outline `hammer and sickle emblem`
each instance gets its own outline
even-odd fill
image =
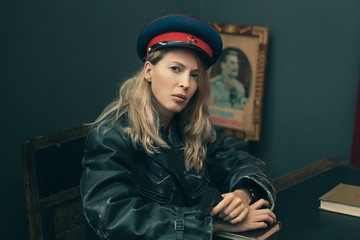
[[[193,36],[191,37],[187,37],[189,41],[189,43],[190,43],[195,45],[197,42],[197,41]]]

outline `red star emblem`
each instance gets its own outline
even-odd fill
[[[190,43],[195,45],[197,42],[197,41],[193,36],[191,37],[187,37],[189,41],[189,43]]]

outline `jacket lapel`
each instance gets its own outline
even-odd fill
[[[151,158],[163,167],[173,174],[176,178],[181,188],[184,198],[189,206],[191,206],[191,195],[191,191],[188,185],[184,175],[185,168],[184,163],[183,151],[179,150],[181,151],[176,152],[172,149],[162,149],[162,151],[158,154],[151,155]]]
[[[181,135],[175,120],[176,116],[175,116],[168,126],[168,130],[166,133],[161,127],[161,133],[164,139],[171,147],[170,149],[161,148],[160,153],[151,156],[154,160],[170,172],[175,176],[179,184],[183,194],[185,200],[188,206],[191,206],[192,199],[191,194],[191,190],[188,185],[184,174],[185,170],[184,161],[184,154],[182,149],[183,143],[181,139]]]

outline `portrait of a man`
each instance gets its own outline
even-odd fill
[[[218,107],[237,110],[243,110],[248,100],[249,91],[251,80],[251,69],[250,64],[246,56],[239,48],[233,47],[226,47],[224,50],[219,60],[212,69],[210,77],[210,83],[211,99],[213,104]]]

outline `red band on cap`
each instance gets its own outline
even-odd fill
[[[147,49],[148,49],[154,45],[159,43],[162,42],[167,42],[174,41],[188,43],[192,44],[200,48],[204,51],[212,58],[213,54],[213,51],[209,45],[205,42],[199,38],[198,38],[193,35],[187,33],[179,32],[167,32],[169,33],[164,33],[157,36],[150,40],[149,44],[147,45]],[[149,52],[147,52],[148,56]]]

